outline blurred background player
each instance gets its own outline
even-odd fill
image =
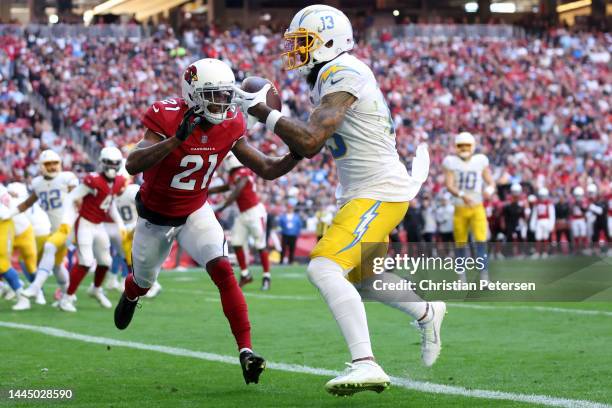
[[[66,243],[71,230],[73,220],[64,221],[64,202],[68,193],[78,185],[78,180],[74,173],[67,171],[62,171],[62,165],[60,156],[52,150],[44,150],[39,157],[39,166],[41,174],[32,180],[31,184],[32,194],[18,206],[18,210],[22,212],[27,210],[38,202],[40,206],[47,214],[51,227],[52,232],[43,245],[42,251],[39,255],[38,266],[34,280],[24,292],[25,296],[32,297],[37,296],[51,272],[54,273],[61,291],[64,295],[68,287],[69,277],[68,273],[62,265],[68,251]]]
[[[286,70],[296,70],[305,76],[311,91],[310,97],[315,107],[306,123],[291,119],[264,104],[269,85],[257,92],[248,94],[237,88],[242,110],[265,124],[267,129],[275,133],[297,154],[311,158],[326,145],[335,161],[339,181],[336,196],[340,208],[330,227],[312,251],[308,271],[308,278],[320,291],[340,328],[351,354],[352,361],[347,372],[327,382],[325,387],[328,392],[339,395],[347,395],[366,390],[382,391],[389,386],[389,377],[374,360],[365,311],[359,292],[344,276],[353,270],[361,270],[361,241],[388,244],[388,236],[404,217],[410,200],[416,196],[428,173],[429,159],[426,145],[420,145],[416,151],[411,177],[400,160],[395,143],[395,128],[386,102],[370,67],[348,53],[354,46],[353,31],[349,19],[340,10],[324,5],[313,5],[300,10],[294,17],[284,35],[286,43],[283,58]],[[379,300],[406,313],[418,321],[422,336],[422,359],[427,366],[433,364],[440,353],[439,329],[445,312],[444,302],[426,302],[410,292],[411,302],[391,302],[384,294]],[[387,274],[389,280],[401,279],[393,274]],[[363,271],[368,278],[373,271]]]
[[[571,210],[570,205],[564,194],[560,194],[557,203],[555,203],[555,217],[556,217],[554,229],[555,233],[555,238],[554,243],[557,247],[558,253],[563,253],[572,252],[571,243],[570,218],[570,212]],[[564,242],[568,242],[569,246],[564,245]]]
[[[294,204],[289,201],[286,205],[286,210],[278,217],[277,221],[281,234],[281,263],[291,264],[295,264],[295,254],[297,241],[303,227],[303,222],[300,216],[294,210]]]
[[[589,204],[584,194],[584,189],[580,186],[576,186],[573,190],[573,198],[570,211],[571,211],[570,220],[571,236],[573,248],[576,252],[580,251],[584,251],[587,249],[588,245],[586,214],[588,210]]]
[[[442,164],[445,176],[445,185],[448,190],[455,198],[455,209],[453,221],[454,235],[457,257],[465,257],[470,233],[475,245],[475,256],[487,260],[487,246],[486,246],[488,227],[486,213],[483,204],[483,188],[488,197],[495,193],[495,183],[490,171],[488,158],[483,154],[474,154],[476,142],[474,136],[467,132],[462,132],[455,136],[455,144],[456,154],[446,156]],[[479,271],[481,280],[489,280],[486,261],[485,268]],[[463,282],[467,280],[465,272],[459,275]]]
[[[606,201],[604,197],[600,195],[597,187],[594,183],[590,183],[587,187],[587,192],[590,202],[587,215],[587,221],[591,226],[591,235],[590,233],[593,251],[599,250],[600,254],[604,254],[606,251],[606,245],[611,241],[607,231],[607,224]]]
[[[270,289],[271,280],[269,254],[267,249],[266,232],[267,213],[256,192],[255,176],[253,172],[239,161],[232,152],[229,152],[223,162],[223,167],[228,176],[227,184],[211,188],[208,194],[231,191],[225,201],[215,212],[221,212],[236,201],[240,214],[235,218],[231,233],[231,242],[241,271],[239,286],[241,287],[253,281],[253,277],[248,269],[247,255],[245,251],[251,241],[259,254],[263,272],[261,289],[265,291]]]
[[[15,230],[13,218],[18,212],[11,196],[8,192],[4,184],[0,184],[0,277],[7,281],[10,288],[14,291],[17,302],[12,306],[12,310],[17,311],[27,310],[31,307],[29,299],[23,295],[23,291],[22,284],[15,269],[11,265],[11,260],[15,236]]]
[[[116,328],[123,330],[130,324],[139,298],[147,293],[155,281],[175,239],[199,265],[204,266],[220,293],[222,307],[236,341],[245,383],[257,383],[266,361],[252,351],[250,326],[247,305],[228,258],[224,232],[207,200],[210,181],[216,169],[230,150],[246,166],[255,171],[258,176],[271,180],[285,174],[295,167],[299,160],[293,153],[280,158],[267,156],[250,146],[244,137],[247,123],[233,101],[235,78],[231,68],[223,61],[207,58],[196,61],[187,67],[181,77],[182,98],[173,98],[155,102],[146,112],[142,120],[145,130],[143,138],[130,153],[126,162],[126,170],[133,175],[144,171],[144,181],[135,199],[139,217],[135,228],[133,247],[133,272],[126,278],[125,289],[115,310],[114,319]]]
[[[96,264],[93,285],[88,290],[88,294],[96,299],[103,308],[111,308],[112,304],[103,291],[102,284],[112,260],[110,253],[110,242],[108,234],[104,226],[107,213],[117,225],[122,237],[126,236],[124,223],[118,212],[114,198],[124,188],[126,181],[124,177],[117,174],[123,158],[121,153],[116,147],[104,147],[100,154],[100,172],[88,174],[80,185],[67,196],[65,213],[71,212],[76,202],[82,200],[74,226],[74,240],[77,250],[78,262],[73,265],[70,274],[70,285],[60,301],[59,306],[61,310],[69,312],[76,312],[75,301],[75,294],[82,280],[90,269]]]
[[[547,258],[549,254],[548,244],[550,243],[550,239],[555,223],[555,208],[549,196],[549,190],[545,187],[538,188],[537,199],[533,206],[530,221],[530,229],[534,232],[535,244],[535,251],[532,256],[532,258]]]
[[[527,223],[526,206],[522,193],[522,186],[518,183],[513,183],[510,188],[510,193],[508,201],[504,206],[502,212],[504,232],[507,242],[512,243],[511,249],[514,256],[521,254],[522,250],[518,244],[525,241],[526,235],[525,237]]]

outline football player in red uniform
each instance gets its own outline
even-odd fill
[[[115,147],[104,147],[100,155],[101,169],[100,173],[91,173],[86,176],[82,183],[71,192],[67,198],[64,217],[72,218],[71,213],[76,201],[82,200],[77,218],[74,224],[74,235],[78,256],[78,263],[74,264],[70,272],[70,282],[66,293],[61,297],[59,306],[61,310],[72,312],[76,311],[74,304],[76,291],[82,280],[90,268],[96,263],[93,287],[88,290],[89,295],[97,299],[103,308],[111,308],[112,304],[105,295],[102,288],[102,284],[112,260],[110,252],[110,242],[108,234],[103,224],[109,214],[121,232],[125,230],[124,224],[117,210],[114,199],[125,187],[126,180],[123,176],[117,175],[122,159],[122,153]]]
[[[270,266],[266,238],[266,229],[267,213],[257,194],[253,172],[245,166],[230,152],[223,162],[223,167],[229,176],[228,184],[215,187],[209,190],[209,194],[232,190],[224,203],[216,211],[222,211],[236,201],[240,214],[235,220],[231,232],[231,241],[241,272],[240,287],[253,281],[252,276],[249,271],[244,249],[245,245],[248,245],[249,238],[253,239],[254,246],[258,250],[263,271],[262,290],[269,290],[271,282]]]
[[[574,251],[578,252],[583,251],[587,248],[588,244],[587,229],[586,216],[589,206],[589,202],[584,193],[584,189],[580,186],[576,186],[573,191],[574,198],[571,205],[570,219],[571,237]]]
[[[247,305],[227,257],[227,247],[223,231],[207,201],[209,183],[215,170],[231,150],[243,164],[265,179],[274,179],[289,172],[301,158],[292,152],[281,158],[269,157],[250,146],[243,136],[246,130],[246,121],[233,102],[235,78],[231,68],[223,62],[215,59],[202,59],[188,66],[182,77],[182,97],[155,102],[144,115],[143,122],[147,132],[127,158],[126,170],[133,175],[144,171],[144,181],[135,199],[139,216],[135,229],[133,245],[133,273],[127,276],[125,289],[115,310],[115,326],[123,330],[130,324],[139,297],[145,295],[157,278],[162,264],[169,253],[174,239],[199,264],[205,267],[220,293],[222,307],[237,343],[245,382],[257,383],[266,361],[251,350],[251,339]]]

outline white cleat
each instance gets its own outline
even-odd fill
[[[112,275],[112,276],[106,285],[106,289],[109,290],[114,290],[121,291],[122,287],[116,275]]]
[[[17,296],[17,300],[16,304],[12,306],[12,310],[17,311],[30,310],[31,306],[30,300],[26,297],[20,294],[18,295]]]
[[[28,287],[22,291],[23,296],[30,298],[32,298],[37,297],[39,292],[41,289],[35,285],[31,284]]]
[[[9,300],[13,300],[16,298],[16,294],[14,290],[13,292],[13,289],[9,287],[7,287],[3,297],[6,300],[11,301]]]
[[[74,305],[74,299],[69,295],[66,294],[62,296],[63,297],[59,300],[58,307],[59,309],[66,312],[70,312],[73,313],[77,311],[76,307]]]
[[[112,304],[111,302],[105,295],[102,288],[100,287],[97,288],[93,287],[93,291],[91,287],[87,290],[88,294],[96,299],[103,308],[107,308],[108,309],[112,308]]]
[[[149,290],[144,296],[146,298],[153,298],[157,296],[161,292],[162,288],[162,287],[156,280]]]
[[[441,326],[446,313],[446,304],[443,302],[430,302],[430,311],[433,311],[433,315],[432,319],[425,323],[418,323],[421,333],[421,355],[424,366],[431,367],[436,361],[440,354],[442,342],[441,341]]]
[[[36,296],[35,303],[39,305],[46,305],[46,302],[47,304],[43,291],[41,290],[43,289],[39,290],[37,295]]]
[[[390,378],[376,362],[369,360],[365,360],[354,363],[347,363],[348,367],[346,371],[341,375],[327,382],[325,386],[326,391],[334,395],[341,396],[350,396],[358,392],[365,391],[373,391],[380,393],[389,387],[390,383]]]

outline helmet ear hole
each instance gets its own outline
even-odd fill
[[[331,48],[333,46],[333,42],[334,42],[332,38],[331,40],[329,40],[326,44],[325,42],[325,47],[327,48]]]

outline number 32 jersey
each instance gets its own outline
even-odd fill
[[[246,132],[246,123],[241,113],[237,111],[236,116],[206,130],[197,127],[187,139],[160,162],[144,172],[144,182],[140,189],[140,199],[146,208],[164,216],[174,218],[185,217],[199,209],[207,200],[209,183],[215,170],[234,145]],[[188,107],[183,99],[177,98],[155,102],[146,112],[142,120],[144,126],[164,138],[174,137]]]
[[[60,226],[64,211],[63,204],[65,198],[68,193],[68,189],[78,186],[78,179],[74,173],[66,171],[62,171],[55,178],[47,179],[41,175],[34,178],[31,183],[31,188],[38,198],[38,202],[40,206],[46,213],[51,224],[51,231],[55,231]]]
[[[477,204],[482,203],[483,199],[482,190],[483,192],[483,179],[482,174],[484,169],[489,166],[489,160],[484,154],[473,154],[469,160],[464,160],[455,155],[450,155],[445,157],[442,164],[445,169],[454,173],[454,177],[457,188],[462,191]],[[455,197],[455,204],[461,206],[465,204],[462,198]]]

